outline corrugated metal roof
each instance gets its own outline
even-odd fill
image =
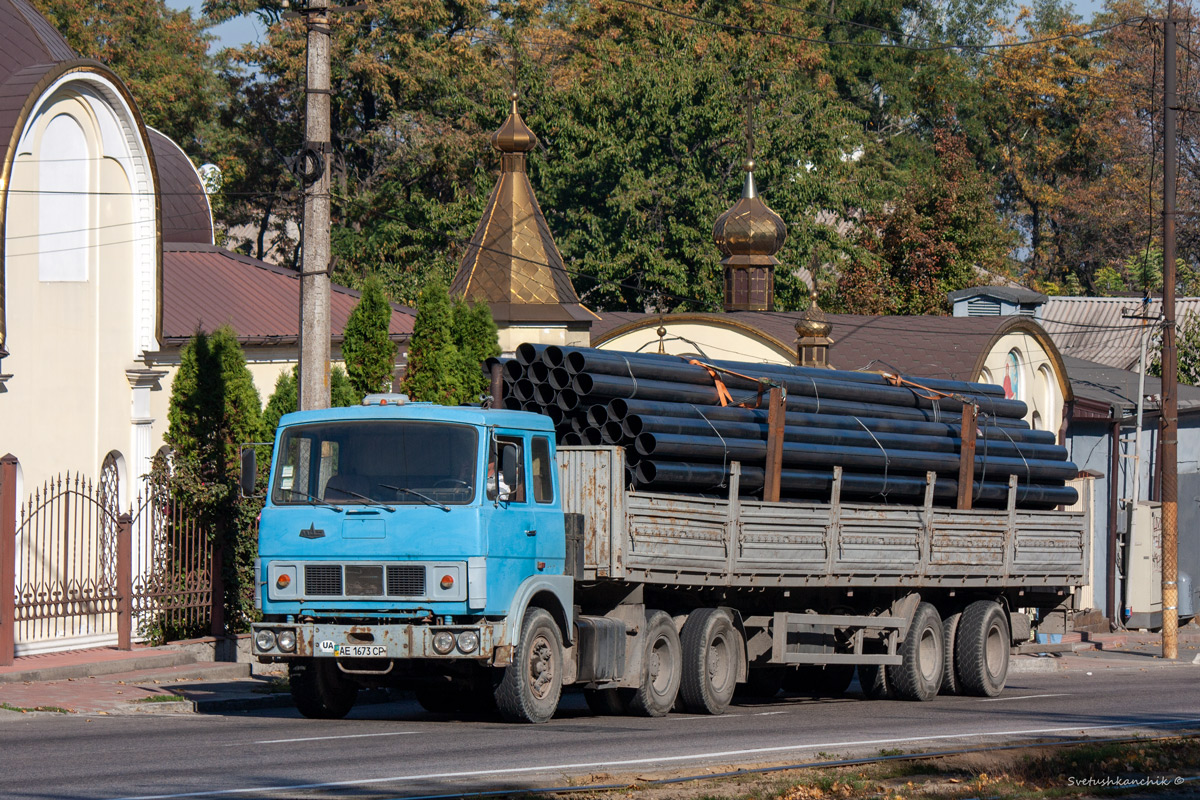
[[[299,338],[299,273],[209,245],[166,244],[163,255],[163,344],[181,345],[199,329],[209,332],[226,323],[231,325],[243,343],[295,343]],[[341,341],[345,324],[360,296],[359,292],[334,284],[331,293],[331,329],[333,342]],[[415,311],[394,305],[389,333],[394,340],[406,339],[412,332]]]
[[[1103,364],[1073,357],[1064,358],[1076,398],[1095,401],[1114,409],[1116,418],[1131,417],[1136,411],[1139,377],[1137,373]],[[1180,414],[1186,414],[1200,412],[1200,388],[1182,384],[1178,385],[1178,405]],[[1148,397],[1145,408],[1148,413],[1157,413],[1161,407],[1161,379],[1147,375],[1143,393]]]
[[[1123,369],[1136,369],[1140,355],[1140,332],[1144,329],[1140,320],[1124,318],[1123,313],[1143,314],[1141,298],[1050,297],[1043,307],[1040,322],[1063,355]],[[1181,298],[1176,300],[1176,320],[1182,322],[1187,314],[1200,314],[1200,298]],[[1161,298],[1152,298],[1146,313],[1154,317],[1161,317],[1162,305]]]
[[[158,176],[162,242],[214,244],[210,207],[204,187],[193,164],[179,146],[163,133],[147,127]]]

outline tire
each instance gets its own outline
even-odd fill
[[[534,607],[527,610],[523,619],[519,641],[511,664],[504,669],[504,674],[494,693],[497,707],[504,719],[511,722],[532,723],[545,723],[555,715],[561,695],[564,659],[561,635],[557,625],[549,613],[543,609]]]
[[[941,617],[934,606],[923,602],[918,605],[904,640],[898,650],[903,659],[901,664],[888,666],[886,670],[888,682],[897,698],[914,701],[927,701],[936,696],[941,688],[944,662],[944,634]]]
[[[879,665],[872,665],[860,664],[857,668],[860,686],[866,698],[872,700],[887,700],[893,697],[892,687],[888,684],[886,667]]]
[[[628,708],[631,714],[648,717],[663,717],[672,710],[680,688],[682,667],[682,645],[672,617],[665,612],[648,610],[642,662],[642,673],[640,685],[628,699]]]
[[[944,650],[943,680],[940,695],[959,695],[963,693],[961,685],[956,673],[955,642],[962,612],[956,612],[943,618]]]
[[[769,700],[775,698],[783,687],[788,670],[784,667],[774,665],[748,669],[746,682],[738,686],[735,691],[735,698],[744,698],[758,700]]]
[[[977,601],[968,606],[964,611],[959,622],[955,645],[955,657],[956,677],[963,693],[976,696],[996,697],[1004,688],[1008,671],[1011,638],[1007,616],[999,604],[993,601]]]
[[[292,698],[297,708],[304,717],[316,719],[339,719],[345,717],[355,704],[357,687],[338,673],[336,663],[331,659],[304,659],[289,663],[289,681]]]
[[[827,665],[804,665],[787,671],[784,680],[784,687],[787,691],[810,696],[825,697],[837,697],[843,695],[854,677],[855,669],[854,665],[836,664]]]
[[[701,608],[690,614],[683,628],[681,639],[683,660],[680,691],[685,707],[693,713],[721,714],[728,708],[736,688],[738,668],[740,664],[740,639],[728,613],[717,608]]]
[[[584,688],[583,694],[587,707],[597,716],[616,716],[628,713],[628,690],[618,689],[588,689]]]

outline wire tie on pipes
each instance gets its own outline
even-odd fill
[[[880,443],[868,426],[859,418],[856,415],[854,418],[860,425],[871,437],[882,452],[885,458],[884,481],[883,488],[878,494],[886,500],[888,492],[888,472],[890,464],[890,459],[886,450]]]
[[[693,404],[689,404],[710,426],[721,441],[724,450],[723,459],[721,481],[716,488],[726,488],[725,476],[727,468],[728,458],[728,450],[727,445],[723,437],[715,426],[700,409],[700,408]]]
[[[1025,457],[1020,448],[1017,444],[1003,427],[998,428],[1005,436],[1013,444],[1025,465],[1027,476],[1027,485],[1032,485],[1031,472],[1028,462]]]
[[[622,359],[626,365],[630,377],[633,383],[633,393],[629,396],[631,399],[636,397],[637,389],[637,381],[632,371],[631,365],[627,358],[622,354]]]

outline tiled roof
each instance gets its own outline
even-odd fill
[[[1050,297],[1043,307],[1039,321],[1051,337],[1062,354],[1122,369],[1136,369],[1140,354],[1140,334],[1143,325],[1140,320],[1123,318],[1125,312],[1141,314],[1141,298]],[[1181,323],[1187,314],[1200,314],[1200,298],[1179,298],[1176,303],[1176,320]],[[1147,314],[1153,317],[1160,317],[1162,308],[1161,298],[1151,298]]]
[[[224,323],[230,323],[244,344],[288,344],[298,341],[299,321],[299,273],[209,245],[165,244],[163,256],[163,345],[181,345],[199,329],[210,332]],[[345,324],[360,296],[358,292],[335,284],[331,293],[331,329],[333,342],[341,342]],[[412,333],[415,311],[394,305],[389,332],[392,339],[404,340]]]
[[[163,242],[210,244],[214,242],[210,207],[204,187],[196,170],[186,155],[173,140],[155,129],[147,128],[156,166],[160,196],[160,216]]]
[[[0,83],[7,81],[10,76],[30,66],[37,65],[48,65],[78,57],[57,30],[26,0],[0,0]]]
[[[1008,331],[1021,329],[1040,334],[1035,323],[1027,317],[876,316],[828,314],[827,319],[833,326],[830,335],[834,342],[829,351],[829,362],[838,369],[891,371],[922,377],[970,380],[976,375],[986,354],[995,340]],[[787,351],[793,351],[796,335],[794,327],[803,312],[732,312],[727,314],[687,315],[694,320],[707,317],[715,321],[730,320],[756,329]],[[657,324],[660,319],[669,328],[673,315],[604,312],[592,329],[592,342],[598,342],[622,326],[644,321]]]

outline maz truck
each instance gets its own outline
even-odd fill
[[[826,502],[767,502],[738,497],[739,464],[733,462],[727,494],[700,496],[633,491],[624,486],[624,450],[616,447],[557,447],[551,420],[529,412],[407,402],[403,395],[373,395],[360,406],[286,414],[278,429],[259,533],[256,597],[263,621],[253,625],[253,654],[261,661],[287,664],[295,704],[307,717],[336,718],[349,712],[361,687],[411,688],[425,708],[436,711],[476,710],[493,705],[506,720],[539,723],[554,717],[564,687],[580,686],[594,712],[660,716],[676,709],[719,715],[728,707],[737,687],[770,696],[783,685],[799,691],[842,692],[856,669],[866,696],[927,700],[942,692],[995,696],[1004,689],[1011,647],[1030,638],[1028,609],[1064,607],[1087,574],[1083,514],[1017,509],[1011,480],[1007,508],[966,510],[935,506],[932,472],[923,505],[872,505],[841,502],[839,469]]]

